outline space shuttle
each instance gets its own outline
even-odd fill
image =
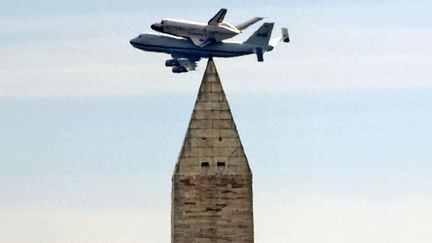
[[[168,34],[189,39],[196,47],[203,47],[211,43],[220,42],[223,40],[231,38],[239,34],[245,29],[263,19],[262,17],[256,17],[238,25],[234,25],[223,21],[228,9],[221,9],[217,14],[206,23],[196,22],[186,20],[165,18],[160,23],[156,23],[150,26],[152,29],[159,32]]]

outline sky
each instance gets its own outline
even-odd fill
[[[424,0],[364,1],[224,1],[200,2],[187,0],[174,4],[169,1],[31,1],[2,0],[0,7],[0,243],[7,242],[144,242],[161,243],[170,241],[170,209],[171,177],[205,66],[205,60],[200,61],[197,71],[176,75],[163,65],[168,55],[138,51],[128,41],[141,33],[151,32],[150,25],[165,17],[182,18],[205,22],[223,7],[228,9],[226,21],[236,24],[257,15],[275,23],[274,36],[278,35],[281,27],[289,27],[291,43],[281,44],[264,56],[265,63],[257,63],[255,55],[215,61],[253,173],[255,233],[255,242],[338,243],[430,243],[432,239],[432,84],[432,2]],[[251,27],[234,40],[245,40],[259,25]]]

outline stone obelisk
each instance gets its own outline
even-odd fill
[[[213,60],[209,58],[182,147],[177,161],[172,179],[171,243],[250,243],[254,242],[253,223],[252,180],[252,174],[245,154],[223,89]]]

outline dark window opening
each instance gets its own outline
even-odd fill
[[[209,162],[202,162],[201,165],[201,169],[202,173],[207,174],[209,170]]]
[[[217,162],[217,166],[220,167],[225,167],[225,162]]]
[[[225,162],[217,162],[217,172],[218,174],[222,174],[225,169]]]
[[[222,141],[222,137],[220,135],[219,137],[219,141]]]

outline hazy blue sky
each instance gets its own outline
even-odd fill
[[[149,25],[165,17],[187,18],[205,22],[222,7],[229,8],[226,21],[238,23],[254,16],[263,16],[276,23],[275,36],[283,26],[289,27],[292,43],[279,45],[273,52],[265,54],[265,63],[257,63],[254,56],[215,60],[254,175],[254,205],[256,242],[335,243],[430,243],[432,239],[432,19],[432,1],[402,1],[235,1],[186,1],[174,3],[170,1],[22,1],[2,0],[0,4],[0,242],[141,242],[164,243],[170,240],[170,203],[171,177],[205,65],[205,60],[200,61],[197,72],[175,75],[163,65],[168,55],[141,52],[131,47],[128,41],[139,34],[151,31]],[[245,40],[257,26],[253,26],[235,40]]]

